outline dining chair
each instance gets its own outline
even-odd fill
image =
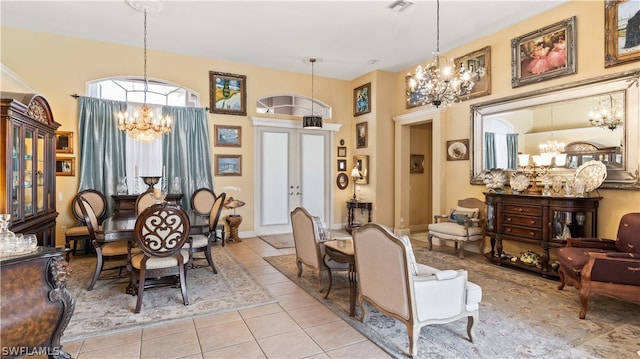
[[[96,266],[94,274],[88,287],[88,292],[93,289],[100,275],[104,271],[115,270],[119,271],[118,276],[122,275],[122,269],[126,267],[126,264],[129,253],[128,242],[125,240],[109,242],[99,241],[96,236],[95,232],[99,227],[97,216],[89,201],[84,194],[81,193],[76,196],[76,200],[81,210],[94,248],[96,253]],[[117,262],[123,262],[119,265],[104,269],[104,261]]]
[[[226,197],[226,193],[222,193],[216,197],[209,211],[209,231],[208,235],[199,234],[190,236],[188,241],[189,243],[189,264],[191,268],[197,268],[193,262],[196,258],[192,255],[197,252],[204,252],[206,259],[214,274],[217,274],[217,270],[214,264],[211,252],[212,244],[216,239],[216,230],[223,205]]]
[[[85,219],[76,196],[71,202],[71,210],[73,215],[77,221],[77,225],[67,228],[64,234],[65,236],[65,247],[66,251],[65,258],[69,262],[71,253],[76,254],[78,242],[82,242],[86,243],[85,247],[85,253],[90,251],[91,245],[90,246],[91,237],[88,229],[85,223]],[[99,191],[92,189],[87,189],[77,193],[82,195],[88,200],[96,215],[98,221],[98,225],[100,225],[105,217],[107,212],[107,205],[105,196]],[[71,242],[73,242],[73,248],[71,248]]]
[[[194,212],[201,216],[209,216],[210,212],[217,197],[213,191],[208,188],[203,187],[198,189],[192,194],[191,201],[191,205]],[[214,239],[213,237],[214,242],[220,239],[223,246],[225,245],[225,228],[224,224],[220,223],[213,231],[215,235]],[[218,237],[218,230],[221,235]]]
[[[190,223],[186,212],[180,207],[165,203],[158,203],[150,206],[142,211],[136,220],[134,232],[135,243],[142,253],[131,253],[131,279],[130,286],[138,296],[136,305],[135,313],[139,313],[142,307],[144,290],[151,287],[162,286],[180,286],[184,305],[189,305],[187,294],[185,275],[185,265],[189,258],[189,251],[184,247],[189,237]]]
[[[153,196],[153,192],[151,191],[146,191],[138,196],[136,200],[135,209],[136,207],[136,216],[139,216],[141,212],[152,205],[156,203],[156,199]]]

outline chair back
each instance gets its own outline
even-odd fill
[[[205,216],[209,215],[214,204],[216,200],[216,196],[214,192],[207,188],[198,188],[193,194],[191,198],[191,207],[198,215]]]
[[[162,204],[154,204],[142,211],[136,220],[134,231],[134,235],[137,245],[147,257],[168,257],[173,255],[181,249],[189,237],[190,223],[186,212],[177,206],[164,203]]]
[[[399,238],[380,225],[373,223],[368,223],[353,232],[353,240],[356,266],[357,270],[359,291],[363,298],[389,313],[397,315],[406,320],[412,319],[412,303],[413,297],[407,247]]]
[[[136,210],[136,215],[138,216],[147,208],[156,203],[156,199],[153,196],[153,192],[151,191],[146,191],[138,196],[136,200],[135,208]]]
[[[308,265],[312,266],[316,268],[320,268],[321,264],[320,250],[315,233],[314,227],[313,216],[305,209],[301,207],[297,207],[290,214],[292,226],[295,249],[297,258]]]
[[[87,189],[78,193],[78,195],[82,195],[89,203],[96,216],[99,225],[101,224],[106,214],[107,209],[107,205],[105,196],[100,192],[96,190],[92,189]],[[80,223],[85,224],[85,219],[77,196],[73,198],[71,209],[74,216]]]
[[[209,228],[210,232],[215,232],[220,216],[222,208],[226,198],[226,193],[222,193],[216,197],[214,202],[210,210],[209,215]]]
[[[458,206],[466,208],[469,208],[478,209],[478,213],[477,218],[481,219],[485,219],[486,212],[485,207],[485,202],[479,199],[473,197],[469,197],[458,201]]]
[[[617,234],[617,239],[615,243],[616,249],[621,252],[633,253],[640,254],[640,235],[637,234],[640,232],[640,213],[627,213],[621,218]]]
[[[96,240],[95,231],[99,228],[98,219],[94,210],[90,202],[85,196],[85,194],[80,193],[74,198],[74,202],[78,204],[83,217],[83,221],[88,229],[92,241]]]

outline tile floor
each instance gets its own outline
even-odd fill
[[[108,335],[67,342],[62,341],[63,349],[76,359],[101,358],[189,358],[390,358],[387,354],[266,262],[261,257],[294,253],[294,248],[278,250],[258,238],[250,238],[238,243],[227,244],[224,248],[236,256],[243,265],[268,289],[279,302],[249,309],[202,317]]]

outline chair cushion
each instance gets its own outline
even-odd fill
[[[100,247],[103,256],[111,256],[126,255],[128,252],[128,242],[125,240],[120,240],[117,241],[105,243]]]
[[[209,239],[207,236],[203,235],[194,235],[190,236],[192,243],[193,244],[191,244],[193,248],[200,248],[205,247],[208,245]],[[185,246],[187,246],[186,243]]]
[[[467,231],[463,226],[453,222],[442,222],[440,223],[433,223],[428,225],[428,229],[430,234],[436,237],[444,239],[457,240],[462,240],[473,241],[477,240],[482,239],[482,228],[478,226],[473,226],[468,228],[469,237],[467,237]]]
[[[599,249],[590,248],[570,247],[563,247],[558,249],[558,260],[563,268],[567,271],[572,272],[569,274],[573,277],[578,277],[582,269],[589,259],[588,252],[596,252],[603,253],[606,251]]]
[[[167,257],[151,257],[147,260],[146,265],[146,269],[153,269],[168,268],[178,266],[178,262],[177,257],[173,256]],[[146,256],[142,253],[132,256],[131,261],[132,266],[137,269],[140,269],[142,260]],[[187,263],[189,258],[188,250],[182,248],[179,253],[183,256],[183,263]]]
[[[75,227],[71,227],[66,229],[65,235],[66,237],[79,236],[88,236],[89,232],[88,227],[84,226],[77,226]]]

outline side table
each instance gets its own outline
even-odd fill
[[[351,235],[352,229],[359,227],[359,225],[353,225],[354,215],[354,211],[356,208],[365,209],[368,211],[368,222],[371,222],[371,218],[372,202],[355,201],[351,200],[346,202],[346,206],[348,210],[348,223],[344,229]]]
[[[242,221],[242,216],[240,215],[228,215],[226,218],[226,222],[229,227],[229,231],[230,233],[229,237],[227,241],[230,242],[241,242],[241,240],[238,235],[238,228]]]

